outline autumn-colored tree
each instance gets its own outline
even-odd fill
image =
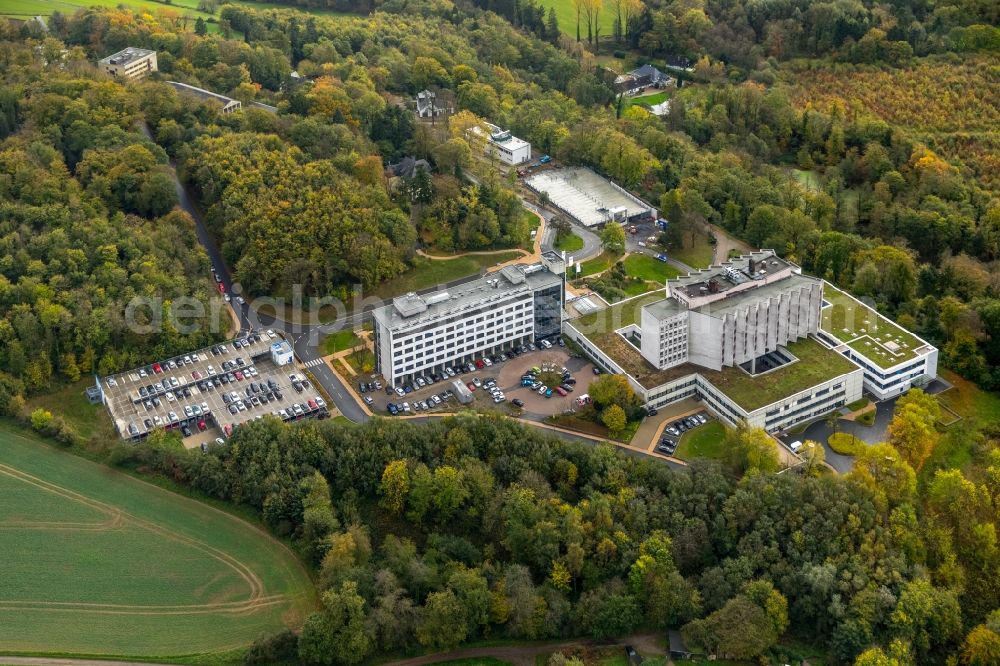
[[[888,427],[887,436],[889,442],[898,449],[911,465],[919,470],[938,442],[939,435],[935,428],[935,424],[940,417],[940,409],[935,398],[916,388],[898,401],[895,414]]]
[[[379,486],[379,493],[381,495],[380,506],[397,515],[401,514],[405,506],[410,484],[406,460],[396,460],[389,463],[384,469]]]
[[[605,426],[613,433],[621,432],[627,426],[627,417],[622,407],[616,404],[612,404],[603,411],[601,418]]]
[[[601,232],[601,239],[603,247],[608,251],[617,253],[623,251],[626,239],[624,229],[621,225],[615,222],[609,222]]]

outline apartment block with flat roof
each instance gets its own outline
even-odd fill
[[[107,73],[119,78],[134,80],[145,78],[149,73],[158,71],[156,51],[135,47],[129,47],[98,61],[98,66]]]
[[[406,383],[418,375],[437,372],[450,365],[469,362],[484,355],[496,353],[529,342],[557,335],[561,332],[564,299],[562,276],[553,272],[543,262],[529,265],[511,265],[466,284],[447,290],[422,295],[410,293],[394,298],[391,304],[373,310],[376,368],[390,384]]]

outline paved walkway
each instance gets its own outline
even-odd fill
[[[420,248],[415,251],[418,255],[433,261],[447,261],[456,259],[467,256],[486,256],[502,254],[508,254],[511,252],[517,252],[521,254],[521,258],[517,261],[522,261],[524,256],[529,256],[529,252],[521,248],[508,248],[506,249],[484,251],[469,251],[446,255],[438,255],[430,254]]]

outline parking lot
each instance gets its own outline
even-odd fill
[[[655,446],[655,450],[666,455],[674,455],[681,437],[684,433],[704,425],[714,419],[707,411],[700,411],[696,413],[681,417],[667,422],[664,427],[659,441]]]
[[[355,380],[355,388],[373,411],[392,414],[394,408],[399,415],[455,411],[460,408],[498,411],[516,415],[526,412],[544,415],[559,413],[572,406],[574,397],[586,393],[586,388],[593,379],[592,365],[583,359],[573,357],[557,343],[547,349],[537,347],[519,352],[476,359],[471,370],[467,367],[459,368],[453,375],[427,376],[423,386],[418,382],[402,387],[403,395],[391,388],[385,388],[385,383],[380,377],[372,376]],[[573,392],[564,397],[555,392],[548,398],[521,384],[521,378],[530,368],[551,365],[558,370],[565,366],[574,379]],[[452,382],[457,380],[464,385],[472,401],[468,404],[462,404]]]
[[[271,344],[282,339],[271,331],[261,331],[240,339],[165,360],[105,378],[102,383],[106,405],[122,439],[139,441],[157,429],[179,429],[188,448],[227,438],[240,423],[272,414],[287,421],[314,416],[328,416],[326,402],[293,363],[279,366],[272,361]]]

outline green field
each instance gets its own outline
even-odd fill
[[[232,515],[55,448],[7,424],[0,424],[0,496],[4,497],[0,523],[0,552],[5,567],[0,587],[0,652],[106,655],[210,661],[212,656],[243,648],[263,634],[272,633],[285,626],[298,627],[315,603],[312,585],[304,569],[288,549],[262,531]]]
[[[0,15],[20,17],[37,15],[48,16],[57,10],[64,14],[71,14],[79,9],[94,6],[114,8],[120,6],[149,11],[154,14],[161,9],[177,11],[181,15],[188,15],[194,18],[201,17],[207,20],[213,15],[198,10],[198,0],[173,0],[169,3],[150,0],[1,0],[0,5]],[[228,0],[236,4],[241,4],[263,9],[289,8],[288,6],[267,2],[253,2],[242,0]],[[336,16],[344,14],[324,9],[307,9],[295,7],[295,9],[319,16]],[[193,30],[193,24],[189,27]]]
[[[574,38],[576,37],[576,14],[572,0],[539,0],[539,4],[547,10],[554,6],[560,31]],[[613,37],[614,14],[610,6],[603,6],[599,16],[601,29],[600,33],[601,37]],[[586,15],[581,11],[580,24],[580,32],[581,42],[587,40]],[[605,47],[609,52],[611,47]]]
[[[680,275],[680,271],[667,263],[647,255],[637,254],[631,254],[623,262],[627,275],[649,281],[661,283]]]

